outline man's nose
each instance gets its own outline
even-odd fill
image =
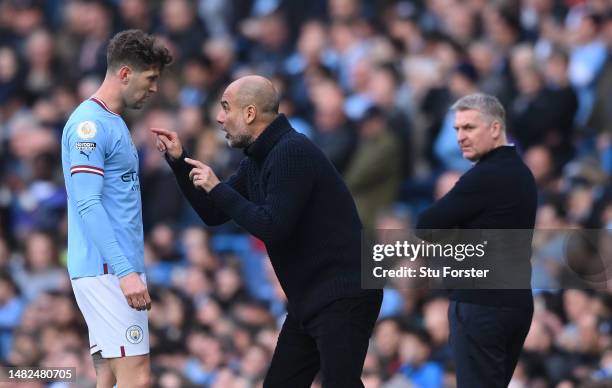
[[[457,140],[460,144],[461,143],[467,140],[467,136],[465,132],[466,131],[458,130],[457,133]]]
[[[152,93],[156,93],[158,89],[158,86],[156,81],[155,83],[153,83],[149,90]]]

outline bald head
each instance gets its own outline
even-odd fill
[[[252,75],[240,78],[232,83],[225,89],[220,102],[222,107],[217,115],[217,122],[223,126],[229,146],[240,148],[246,148],[278,117],[279,97],[271,81],[261,76]]]
[[[264,77],[256,75],[251,75],[242,77],[233,82],[227,87],[226,92],[230,92],[234,97],[236,102],[241,108],[249,105],[254,105],[259,113],[265,116],[274,116],[278,114],[279,102],[278,94],[271,81]]]

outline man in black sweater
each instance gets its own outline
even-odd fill
[[[288,300],[288,314],[282,328],[270,368],[265,379],[264,387],[310,387],[316,373],[321,370],[323,387],[363,387],[360,378],[371,332],[378,315],[382,299],[381,290],[362,290],[360,286],[360,249],[361,225],[353,199],[338,173],[319,149],[304,136],[292,129],[286,117],[278,112],[278,96],[271,82],[260,76],[246,76],[231,83],[224,92],[217,120],[223,127],[229,147],[244,148],[245,156],[235,174],[222,183],[204,163],[188,158],[175,133],[164,129],[151,129],[158,136],[158,148],[164,152],[183,192],[195,210],[208,225],[223,224],[231,219],[265,243],[273,267]]]
[[[519,240],[507,241],[517,229],[523,238],[519,247],[513,247],[511,255],[499,248],[496,253],[505,259],[493,269],[498,271],[502,265],[508,277],[527,279],[522,289],[489,283],[492,289],[456,289],[451,291],[449,310],[450,341],[456,366],[458,388],[487,388],[506,387],[510,381],[526,336],[529,330],[533,313],[533,301],[528,279],[531,273],[530,260],[532,231],[535,223],[537,192],[534,178],[517,153],[515,147],[506,144],[504,109],[495,97],[482,94],[472,94],[459,99],[451,108],[455,113],[455,125],[458,142],[465,158],[475,163],[446,195],[420,215],[416,229],[514,229],[508,232],[494,231],[508,247],[518,244]],[[485,256],[483,260],[499,259]]]

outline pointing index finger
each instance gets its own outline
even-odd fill
[[[185,162],[195,167],[202,167],[202,163],[199,161],[189,158],[186,157],[184,160],[185,160]]]
[[[154,133],[158,135],[162,135],[167,137],[171,139],[173,138],[175,133],[172,131],[162,128],[150,128],[150,130]]]

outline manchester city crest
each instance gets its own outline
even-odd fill
[[[126,337],[129,342],[133,344],[137,344],[141,342],[143,338],[143,331],[141,327],[137,325],[132,325],[127,329],[126,333]]]

